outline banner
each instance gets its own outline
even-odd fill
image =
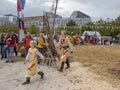
[[[20,12],[21,11],[20,4],[20,0],[17,0],[17,11]]]
[[[19,19],[19,41],[22,41],[23,40],[25,36],[24,31],[24,22],[23,21]]]

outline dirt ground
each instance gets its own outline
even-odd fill
[[[120,90],[120,46],[75,46],[74,49],[74,60],[75,61],[71,62],[71,68],[67,70],[63,70],[65,71],[62,73],[58,72],[57,70],[60,64],[61,63],[57,63],[57,66],[47,66],[42,64],[39,65],[40,69],[44,71],[45,75],[44,79],[42,81],[38,75],[33,76],[30,84],[25,86],[21,85],[25,80],[25,76],[24,78],[25,73],[26,65],[23,64],[23,58],[17,57],[15,62],[13,63],[5,63],[5,61],[4,60],[0,60],[0,90]]]
[[[91,71],[97,74],[102,76],[104,80],[108,81],[109,82],[113,85],[118,86],[120,86],[120,46],[76,46],[74,49],[74,57],[75,55],[74,59],[75,61],[79,61],[84,67],[89,67],[89,71]]]

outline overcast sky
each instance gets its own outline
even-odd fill
[[[80,11],[83,12],[88,15],[92,17],[93,21],[94,20],[98,19],[97,20],[101,18],[105,19],[108,18],[112,19],[113,17],[113,19],[120,15],[120,0],[59,0],[58,9],[57,14],[61,15],[63,17],[69,17],[74,10]],[[46,11],[50,11],[53,3],[56,1],[54,0],[26,0],[26,5],[24,11],[24,15],[27,16],[35,16],[42,15],[43,10]],[[16,1],[18,0],[0,0],[0,15],[9,14],[9,13],[14,14],[16,15],[17,11],[16,13]]]

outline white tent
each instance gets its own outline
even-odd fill
[[[97,31],[84,31],[83,35],[81,36],[85,36],[87,34],[91,36],[94,36],[101,37],[101,34]]]
[[[95,38],[99,38],[100,42],[99,40],[98,44],[101,44],[101,34],[97,31],[84,31],[83,35],[81,37],[82,40],[84,40],[86,35],[91,36]]]

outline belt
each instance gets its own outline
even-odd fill
[[[63,49],[61,48],[66,49],[70,47],[68,46],[61,46],[60,50],[61,49]]]

